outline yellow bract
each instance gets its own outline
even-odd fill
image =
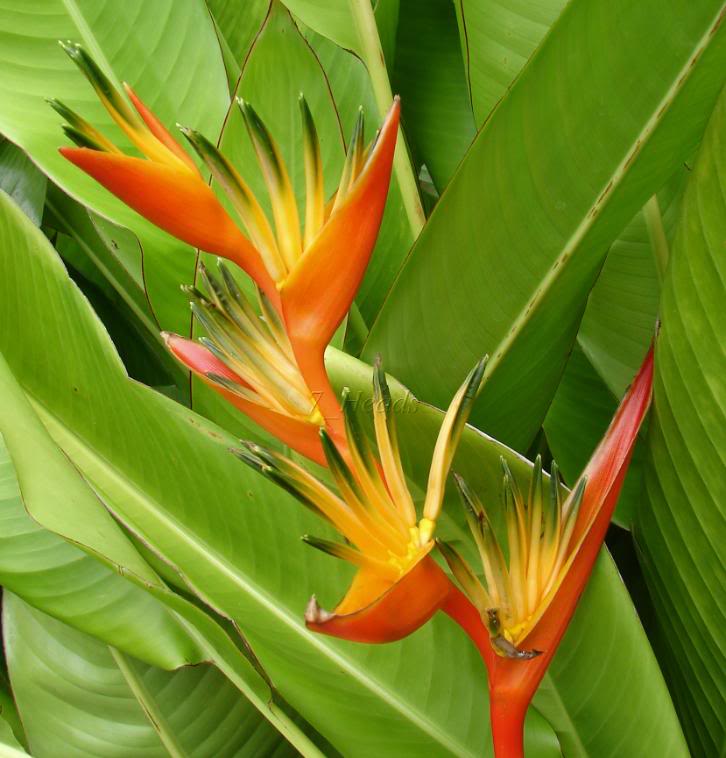
[[[562,501],[557,466],[553,463],[549,492],[545,490],[540,456],[536,460],[527,499],[523,497],[505,461],[501,459],[504,469],[503,488],[508,560],[505,556],[485,508],[461,477],[455,477],[465,506],[468,521],[481,557],[484,579],[483,584],[462,557],[449,545],[441,545],[443,554],[457,579],[480,612],[493,637],[502,637],[514,646],[519,645],[527,636],[549,605],[566,572],[573,549],[572,536],[585,485],[584,479],[566,500]],[[509,654],[496,648],[503,655]]]
[[[407,486],[400,459],[393,407],[389,389],[379,361],[376,366],[374,376],[373,417],[378,456],[374,452],[359,421],[353,402],[346,393],[343,404],[348,461],[325,431],[320,432],[326,460],[338,492],[334,492],[308,472],[283,456],[251,443],[235,453],[242,459],[285,487],[332,524],[353,546],[311,538],[306,541],[328,553],[370,570],[380,577],[394,581],[405,573],[433,548],[433,535],[444,494],[444,483],[457,445],[474,401],[481,386],[485,363],[483,359],[472,371],[452,402],[444,418],[432,459],[426,505],[428,512],[418,520],[413,499]]]
[[[200,274],[205,286],[206,294],[193,287],[182,288],[191,296],[193,313],[208,334],[199,341],[242,381],[237,381],[219,374],[207,373],[208,379],[244,399],[287,416],[322,426],[323,419],[315,399],[309,390],[299,370],[289,340],[277,314],[262,293],[258,291],[261,317],[243,295],[227,267],[219,260],[220,279],[215,278],[201,263]]]

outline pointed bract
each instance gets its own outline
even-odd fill
[[[380,581],[375,574],[364,569],[358,571],[346,596],[332,613],[321,609],[313,597],[309,603],[305,616],[306,626],[312,631],[352,641],[366,643],[383,643],[397,641],[409,635],[429,620],[445,603],[452,586],[445,574],[429,556],[424,556],[411,570],[394,583]]]
[[[360,174],[353,183],[346,198],[332,214],[316,238],[300,259],[282,286],[280,292],[284,316],[295,352],[308,351],[320,352],[326,346],[348,310],[360,285],[376,241],[387,197],[398,128],[400,105],[396,98],[383,124],[380,135]]]
[[[187,171],[181,171],[167,165],[143,159],[82,148],[60,148],[61,154],[100,183],[121,200],[147,219],[167,232],[190,245],[229,259],[241,267],[273,298],[277,299],[277,293],[255,249],[230,218],[211,189],[199,176]]]
[[[319,425],[305,422],[274,411],[228,388],[224,381],[226,379],[234,385],[245,386],[244,381],[206,348],[197,342],[169,333],[163,333],[167,347],[176,358],[231,404],[285,444],[310,459],[322,465],[326,465],[319,437]]]

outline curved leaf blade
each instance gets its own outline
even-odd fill
[[[462,633],[443,617],[398,645],[373,647],[351,645],[307,633],[301,619],[308,593],[319,591],[323,602],[333,602],[348,581],[346,566],[334,565],[301,544],[300,534],[321,532],[321,525],[282,492],[243,467],[227,450],[237,441],[208,421],[126,377],[102,328],[67,276],[45,238],[0,197],[0,283],[12,284],[0,299],[0,317],[24,322],[22,348],[0,329],[0,345],[50,433],[125,524],[171,564],[188,587],[240,627],[281,695],[338,749],[349,755],[397,755],[407,750],[467,756],[479,755],[487,736],[482,664]],[[536,735],[553,736],[550,727],[533,711],[531,727]],[[48,356],[47,372],[37,373],[35,356]],[[463,694],[461,702],[448,696],[454,689]],[[46,318],[28,317],[40,307]],[[27,292],[32,292],[33,311],[28,310]],[[18,275],[35,287],[19,286]]]
[[[725,514],[726,387],[723,378],[726,313],[723,307],[723,284],[726,279],[726,137],[726,94],[722,93],[711,120],[683,200],[683,207],[664,288],[661,307],[662,327],[657,345],[654,390],[654,414],[649,431],[644,500],[635,520],[635,534],[661,633],[661,657],[693,754],[717,754],[723,747],[725,734],[722,716],[726,703],[723,681],[723,652],[726,642],[722,620],[726,603],[723,546],[726,542]]]
[[[527,449],[542,422],[571,349],[588,294],[596,278],[607,247],[634,214],[694,148],[721,84],[726,57],[726,35],[719,25],[724,5],[718,0],[694,4],[686,0],[671,0],[665,9],[661,0],[576,0],[567,6],[534,56],[477,137],[413,249],[372,330],[363,356],[368,359],[380,351],[391,371],[422,398],[442,407],[476,357],[489,352],[488,381],[472,423],[517,449]],[[623,80],[638,90],[637,98],[623,94]]]
[[[27,605],[15,595],[7,594],[3,607],[3,620],[10,677],[33,755],[38,757],[64,755],[136,756],[140,757],[250,755],[273,753],[280,744],[280,736],[214,667],[203,665],[166,672],[122,655],[98,640],[73,629]],[[278,754],[295,755],[289,745]]]

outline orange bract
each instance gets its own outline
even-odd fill
[[[560,503],[558,482],[554,480],[550,502],[545,508],[540,469],[536,468],[526,507],[509,473],[505,472],[505,499],[512,501],[507,513],[508,561],[503,556],[484,510],[463,482],[459,483],[470,513],[470,521],[484,562],[485,587],[451,546],[442,545],[445,557],[470,600],[452,594],[444,610],[462,625],[478,646],[488,668],[493,735],[497,757],[516,758],[522,755],[522,728],[525,711],[560,642],[588,580],[608,528],[642,422],[650,403],[653,375],[653,354],[651,348],[607,431],[568,498]]]
[[[234,166],[200,133],[187,127],[179,127],[228,199],[238,221],[232,220],[189,156],[128,85],[123,85],[135,111],[81,46],[63,42],[63,48],[85,74],[112,118],[146,159],[127,156],[91,125],[57,100],[50,103],[66,120],[65,132],[80,147],[60,149],[63,155],[152,223],[189,244],[233,261],[253,279],[279,314],[292,356],[292,384],[300,379],[305,386],[294,391],[316,398],[315,408],[335,439],[343,439],[342,414],[324,366],[324,349],[347,312],[360,285],[377,238],[388,191],[399,120],[399,102],[396,98],[377,136],[367,148],[363,143],[363,111],[356,121],[336,194],[325,202],[321,152],[314,121],[303,96],[300,100],[306,197],[304,211],[299,212],[290,176],[274,139],[249,102],[237,101],[267,188],[271,219]],[[285,392],[278,383],[272,395],[261,391],[259,407],[285,416]],[[234,405],[258,419],[259,410],[237,396]],[[319,459],[319,445],[303,445]],[[286,362],[273,361],[269,377]],[[293,428],[298,427],[297,411],[289,415]],[[230,399],[229,386],[221,394]]]
[[[331,555],[349,561],[359,568],[350,590],[332,613],[322,610],[312,601],[306,617],[309,626],[316,631],[360,641],[389,641],[406,635],[426,621],[444,602],[452,585],[428,555],[434,544],[433,535],[443,499],[446,475],[465,424],[481,385],[485,361],[481,361],[470,374],[453,399],[443,421],[432,459],[424,514],[419,519],[402,470],[391,397],[380,363],[375,368],[373,413],[378,456],[374,455],[350,401],[344,400],[345,428],[349,462],[344,459],[325,431],[321,435],[326,461],[337,486],[337,494],[305,470],[280,454],[250,443],[236,453],[240,458],[289,491],[343,534],[350,544],[305,537],[308,543]]]

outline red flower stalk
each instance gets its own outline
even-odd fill
[[[272,213],[272,224],[243,178],[210,141],[192,129],[179,127],[230,201],[236,220],[227,213],[189,155],[126,84],[131,107],[80,45],[61,44],[91,83],[109,114],[146,158],[125,155],[101,133],[58,100],[50,103],[66,119],[65,132],[79,147],[61,149],[61,153],[148,220],[187,243],[233,261],[249,275],[264,294],[261,314],[229,290],[224,298],[191,290],[197,315],[207,327],[213,321],[217,328],[202,348],[176,335],[165,336],[173,354],[244,412],[296,450],[318,461],[324,460],[316,432],[325,424],[336,440],[344,439],[342,414],[324,367],[324,350],[351,305],[364,274],[378,234],[388,190],[399,119],[399,103],[397,97],[374,141],[366,147],[363,141],[363,114],[356,122],[337,192],[327,203],[324,194],[321,153],[314,122],[304,97],[299,98],[303,128],[306,193],[303,229],[290,178],[277,144],[251,105],[239,99],[238,104],[267,187]],[[271,356],[272,362],[259,377],[259,355]],[[290,391],[280,388],[279,376],[288,378]],[[247,313],[243,320],[235,319],[241,309]],[[224,348],[217,338],[224,331]],[[225,289],[231,277],[223,276]]]
[[[540,460],[536,462],[528,498],[524,499],[505,464],[504,491],[508,560],[504,557],[485,509],[460,477],[456,478],[483,564],[485,583],[481,582],[463,558],[450,546],[439,542],[443,554],[465,594],[452,591],[442,609],[463,627],[480,650],[489,674],[490,710],[495,753],[498,758],[518,758],[523,755],[523,727],[526,711],[568,625],[587,582],[610,523],[642,421],[650,403],[653,373],[653,355],[651,349],[603,438],[569,496],[562,501],[556,465],[553,469],[549,494],[545,491]]]

